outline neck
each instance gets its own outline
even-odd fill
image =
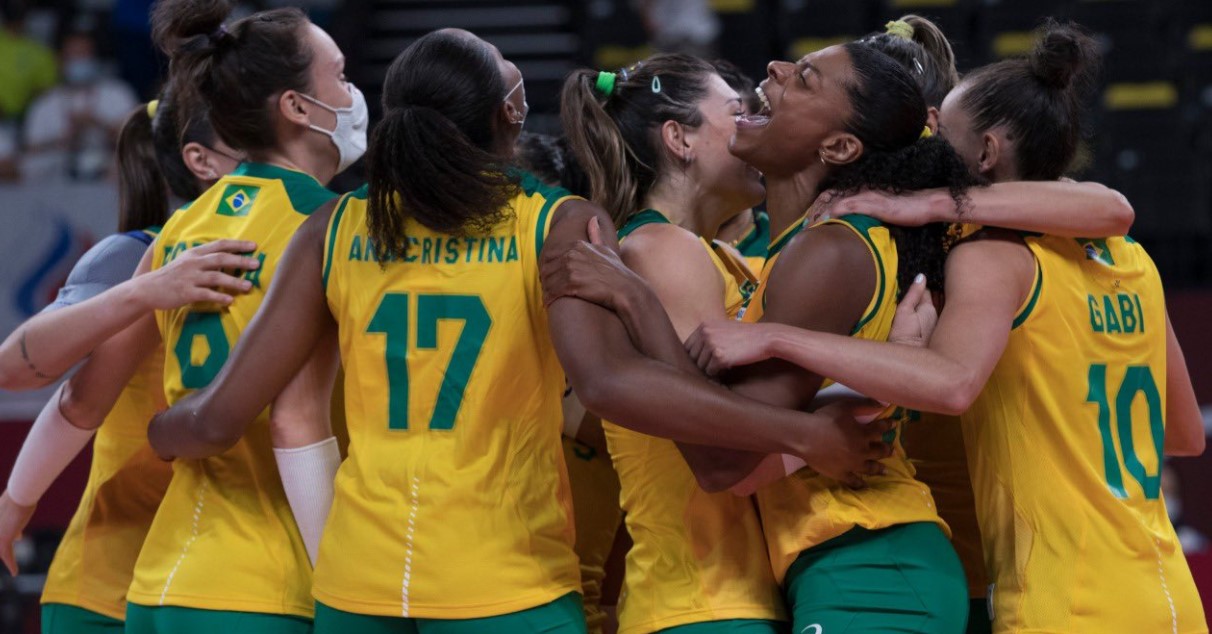
[[[736,213],[736,209],[718,196],[711,194],[684,177],[677,177],[673,179],[664,179],[654,186],[642,202],[644,207],[657,210],[667,217],[671,222],[707,240],[714,239],[725,221]]]
[[[814,163],[808,169],[786,176],[774,177],[766,176],[767,210],[770,221],[770,232],[772,237],[780,235],[802,218],[819,194],[820,185],[825,176],[823,168],[820,164]]]
[[[328,152],[317,152],[301,143],[293,143],[280,147],[272,148],[263,152],[249,154],[251,160],[305,173],[312,176],[323,185],[327,185],[336,174],[336,163]]]

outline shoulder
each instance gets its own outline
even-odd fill
[[[631,233],[621,244],[621,255],[625,263],[642,274],[647,271],[665,278],[674,273],[678,275],[710,273],[718,277],[709,252],[701,238],[690,231],[673,224],[654,224],[643,225]],[[698,274],[695,279],[701,279]]]
[[[784,248],[772,275],[780,269],[786,270],[790,269],[797,270],[805,266],[811,266],[812,270],[823,271],[834,274],[852,267],[863,267],[871,258],[871,252],[867,243],[855,229],[847,223],[830,222],[807,228],[794,237]]]
[[[998,289],[1013,289],[1024,296],[1033,285],[1038,271],[1035,256],[1027,246],[1023,236],[1017,232],[1001,229],[987,228],[977,232],[954,246],[949,252],[946,263],[946,291],[949,297],[958,290],[970,287],[978,293],[992,297],[998,293]]]
[[[73,267],[64,285],[60,290],[55,300],[48,309],[60,308],[82,302],[103,292],[131,278],[135,271],[148,246],[144,241],[126,234],[114,234],[102,240],[83,255]]]

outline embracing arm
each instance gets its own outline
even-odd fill
[[[969,204],[961,213],[947,189],[933,189],[897,196],[876,192],[863,192],[828,204],[828,213],[834,217],[855,213],[869,215],[893,224],[916,226],[932,222],[958,222],[1071,237],[1106,237],[1126,235],[1134,221],[1134,210],[1125,197],[1117,191],[1093,182],[1051,181],[1015,181],[995,183],[987,187],[972,188],[968,192]]]
[[[1030,290],[1035,273],[1035,263],[1029,251],[1013,238],[974,240],[954,247],[947,261],[946,305],[926,349],[902,344],[867,341],[780,325],[761,325],[763,330],[740,334],[752,339],[745,345],[711,343],[714,329],[722,333],[728,325],[706,326],[697,333],[689,345],[704,366],[717,349],[723,354],[714,364],[727,368],[731,363],[729,350],[760,350],[758,357],[769,355],[832,377],[867,396],[913,409],[956,415],[963,413],[978,396],[1004,350],[1015,314]],[[1005,289],[997,294],[990,289]]]
[[[656,311],[634,311],[638,318],[648,318],[643,331],[655,340],[652,346],[642,346],[645,351],[661,346],[669,348],[662,358],[676,359],[675,351],[684,359],[679,367],[644,356],[636,347],[619,317],[606,308],[563,293],[548,306],[552,339],[572,386],[588,408],[606,419],[639,432],[687,443],[725,446],[764,453],[789,453],[799,456],[810,456],[810,438],[817,416],[768,406],[735,395],[725,388],[705,381],[687,358],[668,319],[658,302]],[[585,239],[587,223],[596,215],[604,229],[612,226],[599,207],[578,200],[560,206],[544,248],[544,260],[557,262]]]
[[[237,443],[250,423],[286,388],[315,353],[317,346],[335,327],[322,287],[322,266],[325,229],[333,207],[331,203],[313,213],[296,232],[284,254],[265,300],[250,325],[242,334],[226,364],[209,386],[188,396],[154,419],[149,427],[149,440],[158,454],[165,458],[202,458],[222,453]]]
[[[255,250],[255,244],[247,241],[221,240],[188,250],[165,267],[149,272],[153,246],[145,250],[137,271],[146,272],[119,283],[87,300],[36,315],[17,328],[0,346],[0,387],[7,389],[32,389],[52,383],[106,340],[155,309],[169,309],[196,302],[214,302],[225,305],[232,301],[231,294],[246,292],[251,287],[249,282],[223,272],[223,269],[255,269],[260,263],[255,259],[236,254]],[[92,260],[80,264],[100,268],[103,275],[114,265]],[[119,236],[114,240],[132,240]],[[130,276],[129,267],[123,277]]]
[[[1164,447],[1167,456],[1199,456],[1205,451],[1206,439],[1202,413],[1195,395],[1182,350],[1176,337],[1167,314],[1167,348],[1166,352],[1167,366],[1167,393],[1165,414],[1166,428]]]

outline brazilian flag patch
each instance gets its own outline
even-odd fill
[[[216,214],[235,217],[242,217],[248,214],[259,191],[259,187],[248,185],[233,185],[226,186],[221,198]]]
[[[1078,242],[1082,247],[1088,260],[1095,261],[1107,266],[1114,266],[1115,262],[1105,239],[1079,239]]]

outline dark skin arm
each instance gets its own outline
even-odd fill
[[[847,228],[836,225],[825,225],[800,233],[785,248],[770,275],[762,323],[780,323],[821,332],[848,334],[861,317],[875,289],[876,275],[870,254],[862,240]],[[782,408],[803,410],[809,407],[823,381],[823,377],[781,360],[770,360],[737,369],[726,376],[726,384],[737,394]],[[763,462],[765,454],[721,450],[679,444],[682,454],[701,482],[708,482],[711,489],[729,489],[744,479]]]
[[[612,227],[598,207],[576,201],[554,221],[544,249],[544,287],[550,297],[560,297],[550,304],[552,337],[572,385],[587,407],[609,420],[639,432],[694,445],[725,446],[762,455],[770,453],[790,453],[843,481],[853,482],[887,451],[878,438],[885,425],[840,427],[831,417],[761,404],[705,380],[689,360],[658,299],[643,283],[615,284],[619,277],[609,272],[598,279],[591,275],[596,266],[616,272],[619,267],[610,230],[602,230],[607,245],[593,248],[584,243],[588,221],[596,215],[602,227]],[[638,339],[634,344],[619,316],[590,301],[597,301],[618,312]],[[590,276],[569,284],[561,275],[576,274],[590,269]],[[584,267],[568,266],[566,260],[594,263]],[[570,286],[586,293],[568,293]],[[620,290],[602,290],[604,284]]]
[[[249,424],[287,388],[305,366],[315,371],[305,373],[305,377],[331,376],[331,345],[336,326],[326,302],[322,279],[324,236],[336,201],[316,210],[293,235],[264,302],[219,374],[208,387],[190,395],[153,419],[148,432],[152,447],[164,458],[202,458],[222,453],[239,442]]]

